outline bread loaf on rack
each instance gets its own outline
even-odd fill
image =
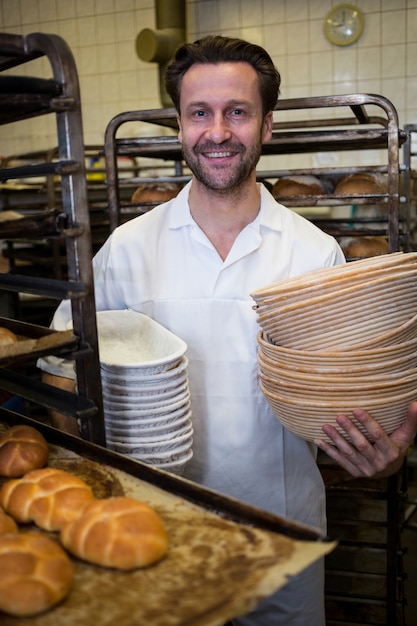
[[[19,340],[18,339],[15,333],[9,329],[4,327],[0,327],[0,346],[5,346],[10,345],[17,342]]]
[[[4,484],[0,491],[0,505],[19,523],[34,523],[39,527],[48,531],[58,531],[67,523],[79,516],[87,504],[94,500],[94,495],[90,487],[82,480],[76,476],[62,470],[50,467],[31,471],[20,478],[13,479]]]
[[[48,537],[36,532],[8,534],[0,536],[0,610],[13,616],[20,617],[35,616],[50,609],[65,598],[71,589],[74,573],[74,567],[69,557],[59,544]]]
[[[48,443],[40,432],[31,426],[23,425],[17,425],[10,428],[0,435],[0,475],[8,477],[20,477],[32,470],[42,468],[46,463],[48,459],[49,453]]]
[[[181,185],[177,183],[161,182],[156,182],[154,183],[145,183],[140,185],[134,192],[131,199],[131,202],[140,204],[145,203],[159,204],[167,201],[175,197],[181,189]]]
[[[105,499],[98,499],[88,505],[77,519],[64,526],[60,534],[61,543],[69,552],[81,559],[100,566],[125,570],[150,566],[164,557],[168,548],[168,538],[164,523],[158,514],[148,505],[129,497],[114,497]]]
[[[346,176],[337,183],[335,190],[335,195],[350,195],[385,194],[388,190],[388,181],[386,176],[382,173],[362,172],[358,172]]]
[[[295,175],[293,176],[286,176],[279,179],[275,182],[272,188],[272,194],[276,197],[286,197],[307,196],[319,194],[320,195],[325,192],[324,187],[319,178],[311,175]]]
[[[361,237],[353,237],[344,239],[340,243],[342,250],[346,257],[351,258],[365,258],[387,254],[389,250],[387,238],[382,236],[365,236]]]

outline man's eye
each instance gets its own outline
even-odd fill
[[[244,111],[241,109],[236,109],[232,110],[232,115],[236,116],[240,116],[244,114]]]
[[[204,117],[206,115],[205,111],[199,110],[197,111],[195,111],[194,114],[195,117]]]

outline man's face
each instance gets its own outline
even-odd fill
[[[181,89],[179,125],[180,129],[179,136],[185,159],[196,179],[208,189],[225,192],[239,188],[254,171],[261,154],[262,144],[270,138],[272,125],[272,113],[268,114],[264,120],[262,114],[262,104],[256,71],[248,64],[243,62],[212,64],[197,64],[192,66],[183,77]]]

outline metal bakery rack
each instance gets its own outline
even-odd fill
[[[16,357],[6,359],[6,366],[0,368],[0,387],[47,408],[62,411],[78,420],[84,437],[97,443],[105,444],[103,421],[101,386],[91,258],[91,236],[86,186],[84,145],[78,77],[72,53],[66,43],[58,36],[36,33],[24,36],[2,33],[0,37],[0,123],[5,124],[48,114],[55,115],[58,148],[57,157],[38,163],[0,169],[0,182],[49,175],[60,178],[62,191],[62,209],[41,210],[0,224],[0,237],[4,239],[40,237],[65,241],[68,270],[66,280],[8,274],[0,274],[0,290],[54,298],[57,304],[63,299],[71,299],[73,318],[73,332],[68,336],[34,325],[3,318],[0,323],[27,339],[27,353],[24,352],[25,342],[18,342],[23,351]],[[41,356],[57,353],[75,358],[78,393],[72,394],[52,388],[16,370],[16,364]],[[52,75],[50,79],[9,74],[7,70],[32,61],[43,56],[49,63]]]

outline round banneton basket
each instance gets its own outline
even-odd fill
[[[361,408],[368,411],[385,430],[389,434],[398,428],[404,422],[407,412],[408,405],[417,397],[415,389],[397,396],[393,395],[389,398],[373,399],[363,404],[359,403],[351,404],[342,393],[340,400],[328,401],[294,396],[290,397],[284,397],[276,392],[270,391],[259,381],[260,387],[266,399],[275,415],[288,430],[301,438],[311,442],[318,438],[332,443],[322,430],[323,424],[331,424],[347,439],[346,433],[337,425],[336,416],[340,414],[346,415],[352,419],[365,436],[369,438],[366,431],[361,424],[355,421],[352,414],[352,409]]]
[[[324,439],[330,441],[322,430],[323,424],[331,424],[346,438],[346,433],[336,424],[336,416],[344,413],[353,419],[353,408],[367,409],[389,435],[405,421],[408,406],[417,396],[417,253],[394,253],[315,271],[267,286],[253,293],[260,327],[257,337],[258,343],[259,385],[275,415],[288,430],[306,440]],[[358,423],[358,428],[368,437],[365,427]]]
[[[374,348],[344,351],[312,351],[292,349],[276,345],[269,341],[263,331],[259,331],[257,336],[260,358],[273,365],[294,371],[330,375],[363,375],[400,372],[417,366],[417,337],[408,341],[379,348]]]

